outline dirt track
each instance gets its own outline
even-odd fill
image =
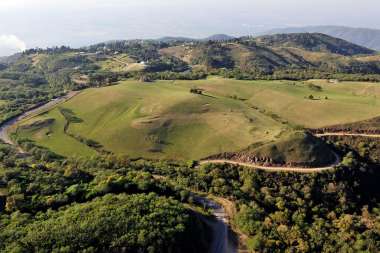
[[[331,132],[333,133],[325,132],[327,133],[319,134],[315,134],[315,136],[320,137],[337,136],[346,136],[361,137],[376,138],[380,138],[380,134],[365,134],[355,133],[337,132]]]
[[[286,172],[309,173],[316,173],[321,172],[332,169],[340,163],[341,158],[335,153],[336,160],[333,164],[323,167],[312,168],[292,167],[275,167],[265,166],[249,163],[245,163],[227,160],[204,160],[199,163],[202,164],[206,164],[210,163],[217,164],[229,164],[238,165],[255,169],[268,171],[273,172]],[[364,134],[358,133],[336,132],[331,133],[327,132],[322,134],[314,134],[318,137],[339,136],[348,136],[359,137],[376,138],[380,138],[380,134]]]
[[[267,171],[272,172],[287,172],[308,173],[316,173],[325,171],[333,169],[336,166],[340,163],[341,159],[337,154],[335,154],[336,158],[336,160],[330,165],[323,167],[312,168],[294,167],[275,167],[265,166],[249,163],[244,163],[235,161],[225,160],[206,160],[200,161],[200,164],[229,164],[238,165],[251,168],[254,169]]]

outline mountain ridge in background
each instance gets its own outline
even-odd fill
[[[338,38],[343,39],[356,44],[379,51],[380,51],[380,29],[361,28],[357,28],[342,26],[306,26],[302,27],[293,27],[273,29],[259,34],[262,35],[269,35],[287,33],[321,33],[332,36]]]
[[[237,38],[226,34],[215,34],[204,38],[194,38],[178,36],[167,36],[157,39],[157,41],[168,43],[177,41],[178,42],[182,42],[201,41],[226,41],[231,40]]]

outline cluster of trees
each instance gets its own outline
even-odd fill
[[[190,194],[182,188],[171,185],[164,181],[155,179],[151,173],[137,170],[127,159],[110,156],[95,157],[84,160],[57,158],[44,161],[34,156],[20,158],[13,149],[6,145],[0,145],[0,252],[28,252],[32,251],[45,252],[59,251],[68,252],[99,252],[103,251],[154,252],[202,252],[207,251],[209,236],[206,228],[192,211],[186,208],[181,202],[191,203]]]
[[[206,72],[202,71],[191,71],[179,72],[165,71],[163,72],[153,72],[145,73],[147,72],[130,74],[130,76],[141,80],[141,77],[143,77],[147,80],[153,81],[156,80],[199,80],[207,78],[208,74]]]
[[[198,231],[193,228],[195,221],[184,207],[177,201],[152,194],[127,195],[123,194],[115,195],[108,195],[83,204],[74,204],[57,211],[51,211],[33,217],[29,214],[16,212],[11,215],[2,215],[0,229],[0,250],[7,252],[99,252],[105,251],[118,252],[197,252],[203,248],[196,248],[200,241],[192,241]]]

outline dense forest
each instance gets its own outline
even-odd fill
[[[20,159],[13,149],[5,145],[0,146],[0,252],[98,252],[106,250],[136,252],[197,252],[205,250],[209,236],[206,229],[194,212],[182,203],[190,203],[189,194],[182,187],[175,188],[164,182],[155,180],[151,173],[138,170],[130,164],[128,160],[115,157],[102,157],[86,160],[49,159],[41,160],[31,156]]]

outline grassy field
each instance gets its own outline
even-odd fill
[[[6,104],[8,102],[4,100],[2,100],[0,98],[0,106],[2,106]]]
[[[120,154],[126,154],[133,157],[184,159],[197,159],[221,152],[230,152],[242,150],[254,143],[266,143],[275,139],[281,132],[288,131],[294,126],[319,127],[362,120],[380,115],[380,86],[368,83],[345,83],[333,84],[320,80],[314,80],[307,82],[277,81],[239,81],[214,77],[207,80],[191,81],[160,81],[152,83],[142,83],[135,81],[123,81],[119,85],[103,88],[86,90],[71,100],[60,106],[70,110],[80,121],[70,124],[68,133],[94,140],[102,145],[104,149]],[[65,120],[58,108],[22,123],[17,135],[35,140],[39,144],[45,146],[62,155],[91,155],[96,152],[84,144],[69,136],[63,132]],[[32,123],[48,119],[56,119],[48,125],[42,124],[38,127],[29,127]],[[189,92],[194,87],[205,90],[203,95],[197,95]],[[315,99],[308,99],[311,94]]]

